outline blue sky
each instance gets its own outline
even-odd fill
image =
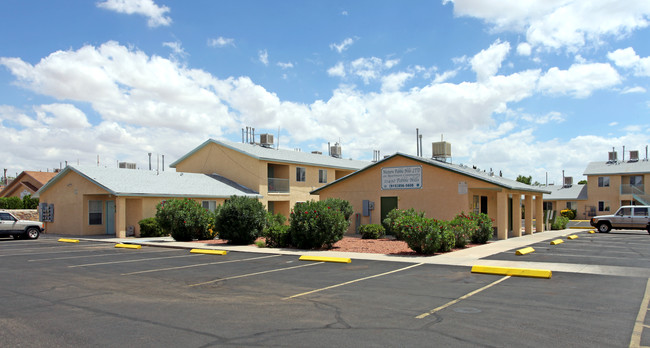
[[[410,1],[406,3],[389,1],[196,1],[146,0],[50,1],[11,0],[0,2],[0,126],[4,137],[1,164],[11,176],[24,170],[51,170],[66,162],[112,166],[119,161],[136,162],[140,168],[148,167],[148,152],[165,156],[167,165],[209,138],[241,141],[241,128],[256,127],[256,133],[280,133],[280,148],[326,151],[327,142],[341,142],[344,157],[371,160],[375,149],[385,156],[398,151],[415,155],[415,128],[423,134],[424,156],[431,157],[431,143],[443,138],[452,144],[453,162],[504,172],[503,176],[532,175],[535,181],[560,183],[562,170],[579,181],[588,162],[606,160],[608,151],[638,150],[644,158],[650,127],[650,2],[610,0],[577,1],[561,0]]]

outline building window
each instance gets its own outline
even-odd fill
[[[327,183],[327,170],[320,169],[319,172],[319,183]]]
[[[549,210],[553,210],[553,206],[552,202],[543,202],[543,210],[545,211]]]
[[[89,215],[89,225],[101,225],[102,223],[102,218],[103,212],[102,214],[103,201],[97,200],[90,200],[89,203],[89,209],[88,207]]]
[[[629,181],[630,185],[631,186],[638,187],[643,185],[643,176],[631,176]]]
[[[296,181],[301,182],[305,182],[306,180],[306,169],[302,167],[296,167]]]
[[[202,201],[202,204],[203,208],[207,210],[212,212],[213,211],[216,209],[216,201],[212,200],[208,200],[210,201]]]
[[[599,201],[598,204],[598,211],[605,212],[611,211],[610,210],[609,201]]]
[[[577,210],[577,202],[566,202],[566,208],[572,210]]]
[[[598,187],[608,187],[610,186],[610,182],[609,177],[605,176],[606,177],[598,177]]]

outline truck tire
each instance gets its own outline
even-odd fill
[[[40,233],[39,229],[35,227],[29,227],[25,232],[24,236],[25,236],[26,239],[36,239],[39,237]]]
[[[611,226],[606,222],[602,222],[598,224],[597,228],[600,233],[607,233],[611,230]]]

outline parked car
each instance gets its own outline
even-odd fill
[[[630,229],[647,230],[650,234],[650,215],[649,217],[650,206],[621,206],[615,214],[611,215],[602,215],[594,217],[589,221],[592,226],[597,228],[599,232],[606,233],[613,229]]]
[[[20,220],[11,213],[7,211],[0,211],[0,236],[13,236],[14,239],[24,238],[29,239],[37,239],[44,230],[42,222],[25,220]]]

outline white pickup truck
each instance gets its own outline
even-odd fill
[[[40,233],[44,231],[42,222],[25,220],[21,220],[15,217],[14,215],[7,211],[0,211],[0,237],[9,236],[13,236],[14,239],[19,239],[23,237],[29,239],[36,239],[39,237]]]
[[[650,206],[621,206],[615,214],[611,215],[602,215],[593,217],[590,221],[590,224],[602,233],[606,233],[613,229],[630,229],[647,230],[650,234],[650,218],[649,214],[650,210]]]

